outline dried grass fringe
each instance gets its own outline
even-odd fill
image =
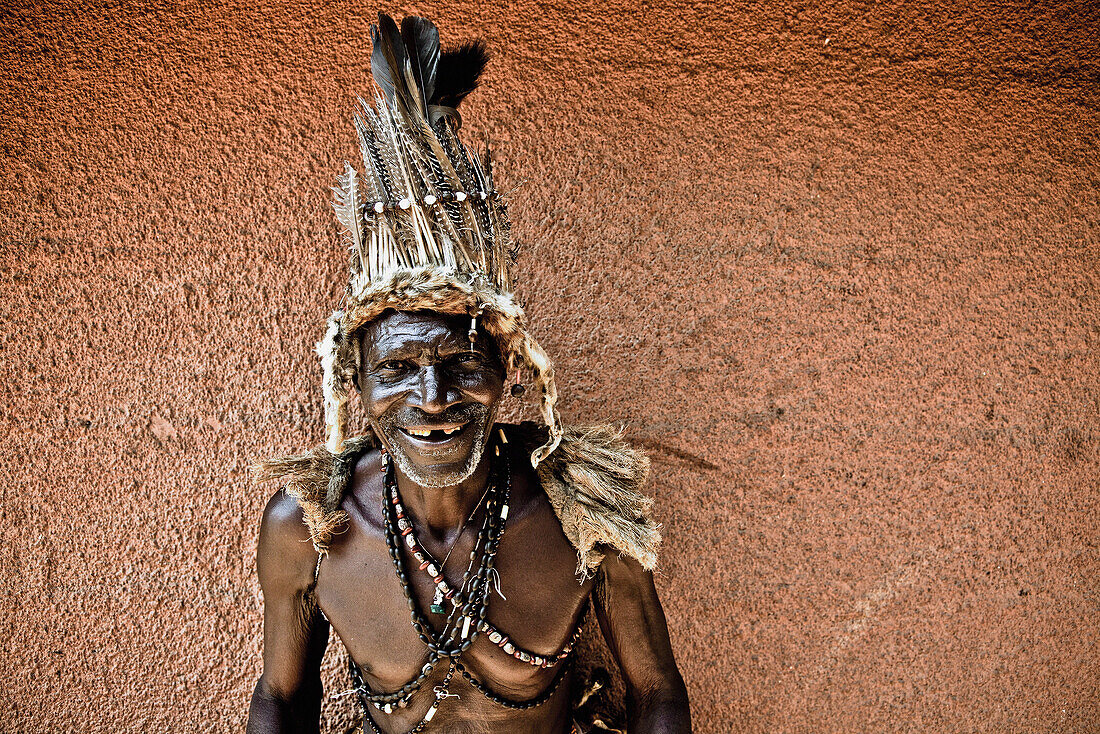
[[[606,425],[565,428],[558,449],[537,467],[538,476],[567,537],[578,552],[577,574],[582,580],[596,570],[608,549],[633,557],[647,570],[656,568],[661,537],[658,526],[649,516],[653,501],[643,493],[650,460],[640,451],[632,448],[622,440],[622,431]],[[535,424],[524,424],[528,446],[535,445],[544,437],[529,429]]]

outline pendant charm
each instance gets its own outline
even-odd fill
[[[444,594],[441,588],[437,585],[432,602],[430,606],[430,611],[435,614],[444,614],[444,609],[443,604],[444,598]]]

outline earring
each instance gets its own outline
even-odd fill
[[[480,307],[476,313],[471,316],[471,321],[470,328],[468,332],[468,338],[471,344],[475,343],[477,338],[477,320],[484,310]]]
[[[520,371],[517,367],[515,375],[515,381],[510,390],[511,395],[518,398],[524,394],[526,389],[525,386],[520,383]]]

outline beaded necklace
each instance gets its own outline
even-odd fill
[[[383,455],[384,488],[381,499],[385,533],[389,553],[408,605],[413,627],[429,652],[428,659],[416,677],[394,692],[378,693],[371,691],[356,663],[349,658],[349,669],[368,727],[377,734],[383,734],[371,717],[369,706],[389,715],[396,708],[405,708],[443,657],[448,658],[448,668],[442,683],[434,687],[435,699],[420,722],[405,734],[417,734],[430,722],[443,701],[450,696],[449,687],[455,671],[490,700],[508,708],[528,709],[545,703],[556,691],[570,667],[570,654],[582,631],[579,624],[559,654],[551,656],[541,656],[518,647],[486,619],[491,592],[495,558],[504,532],[511,484],[510,464],[506,451],[502,461],[492,463],[497,476],[491,476],[481,501],[485,501],[485,513],[460,586],[454,589],[446,581],[443,570],[423,548],[401,501],[391,462]],[[519,701],[500,696],[478,679],[459,660],[480,632],[515,659],[541,668],[551,668],[564,661],[549,687],[532,699]],[[411,588],[400,546],[402,541],[422,572],[426,573],[436,586],[431,613],[442,613],[442,601],[449,601],[452,606],[441,631],[437,633],[421,612]],[[501,457],[500,444],[494,447],[496,456]],[[501,443],[508,441],[501,429]],[[477,573],[472,573],[476,561],[478,566]],[[587,599],[581,619],[587,611]],[[476,514],[477,506],[467,522]]]
[[[428,676],[433,672],[441,657],[449,658],[444,684],[435,687],[436,698],[422,720],[408,734],[421,731],[434,715],[441,701],[450,695],[447,689],[455,669],[454,660],[471,645],[478,632],[469,622],[473,615],[482,620],[487,611],[489,576],[504,527],[499,508],[506,503],[510,485],[510,467],[504,464],[505,490],[501,491],[498,477],[491,478],[487,492],[486,511],[462,585],[463,589],[471,578],[473,564],[481,549],[479,566],[470,600],[456,598],[455,590],[448,588],[444,596],[452,602],[452,610],[441,633],[437,634],[420,612],[417,602],[411,591],[400,548],[401,540],[420,563],[425,561],[411,525],[405,515],[390,462],[385,461],[383,469],[386,473],[382,498],[385,532],[388,549],[409,608],[414,629],[429,651],[429,658],[416,677],[393,693],[375,693],[370,690],[356,664],[349,658],[349,667],[365,718],[374,732],[379,731],[370,716],[368,704],[387,714],[398,708],[404,708]],[[456,611],[461,611],[464,631],[463,639],[457,643],[458,627],[454,619]]]
[[[392,499],[398,522],[412,555],[419,564],[419,569],[428,575],[436,585],[436,598],[450,600],[455,608],[464,607],[466,603],[463,593],[465,577],[461,588],[455,590],[449,586],[443,576],[442,564],[437,566],[416,539],[411,523],[406,518],[404,508],[394,487],[391,491]],[[580,634],[581,626],[577,628],[558,654],[547,657],[526,650],[516,645],[502,632],[482,616],[476,623],[477,631],[485,634],[489,640],[516,659],[534,666],[545,669],[553,667],[568,657]],[[462,637],[466,638],[472,618],[464,615]],[[508,515],[509,507],[506,502],[501,506],[500,519],[502,526]],[[434,600],[431,609],[434,613],[442,613],[442,608],[437,609]],[[470,557],[472,565],[476,551],[476,546]]]
[[[417,560],[421,563],[420,570],[430,570],[433,564],[438,566],[439,572],[441,574],[466,527],[477,513],[489,492],[492,485],[488,482],[486,488],[479,499],[474,508],[460,527],[445,555],[442,562],[438,562],[426,549],[421,548],[423,556],[417,556]],[[444,611],[443,602],[445,598],[445,589],[437,585],[436,592],[429,609],[434,613],[440,614]],[[470,564],[467,574],[475,558],[474,552],[470,555]],[[464,581],[462,589],[465,585],[465,575]]]

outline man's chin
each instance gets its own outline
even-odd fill
[[[471,433],[464,445],[456,446],[451,450],[435,450],[431,447],[423,447],[396,427],[385,431],[385,438],[391,455],[402,474],[419,486],[430,488],[442,488],[457,485],[469,478],[477,468],[485,449],[488,428],[484,425],[472,426],[467,428]]]
[[[410,463],[405,463],[397,458],[397,463],[402,472],[415,484],[422,487],[435,489],[456,486],[471,476],[476,468],[476,462],[470,462],[469,465],[453,468],[448,465],[438,465],[423,467]]]

